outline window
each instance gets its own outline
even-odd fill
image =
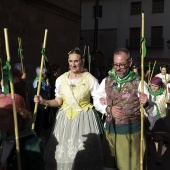
[[[130,42],[129,46],[132,47],[139,47],[140,45],[140,28],[130,28],[130,40],[129,44]]]
[[[152,0],[152,13],[163,13],[164,11],[164,0]]]
[[[163,26],[158,26],[154,27],[151,27],[151,46],[154,47],[163,47],[164,42],[163,37]]]
[[[140,15],[141,13],[141,7],[142,3],[140,2],[132,2],[131,5],[131,9],[130,14],[133,15]]]
[[[98,9],[98,13],[96,17],[101,18],[102,18],[102,5],[100,5]],[[96,12],[96,6],[94,6],[93,9],[93,18],[95,18]]]

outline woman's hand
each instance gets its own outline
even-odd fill
[[[45,103],[45,102],[41,95],[37,96],[39,95],[35,95],[34,98],[34,102],[37,103],[44,105]]]

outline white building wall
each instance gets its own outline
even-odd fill
[[[130,28],[141,27],[141,15],[130,15],[130,12],[131,2],[136,2],[140,1],[140,0],[99,0],[99,5],[103,5],[103,14],[102,18],[99,18],[98,30],[99,29],[100,30],[105,29],[103,30],[112,29],[117,29],[117,48],[122,47],[126,47],[126,39],[129,39],[129,32]],[[164,0],[164,13],[152,13],[152,0],[141,0],[141,3],[142,1],[142,8],[144,11],[144,30],[145,38],[147,39],[151,39],[151,27],[156,26],[163,26],[163,30],[164,46],[163,48],[147,48],[147,57],[152,58],[170,58],[170,49],[167,48],[167,43],[166,43],[169,38],[170,41],[170,24],[169,20],[170,12],[170,0]],[[93,30],[94,28],[93,8],[94,5],[95,7],[95,0],[91,1],[86,0],[82,0],[82,11],[81,30],[85,31],[86,30]],[[135,61],[136,57],[140,57],[140,49],[130,49],[130,50]],[[111,50],[112,52],[112,46],[108,47],[108,46],[104,48],[110,48],[110,52]],[[112,57],[112,56],[106,56],[108,57]],[[146,44],[147,46],[147,41]]]

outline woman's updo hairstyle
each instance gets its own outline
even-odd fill
[[[76,47],[68,53],[68,55],[73,54],[79,54],[81,57],[81,59],[84,59],[82,52],[78,47]]]
[[[163,68],[167,69],[167,66],[166,65],[162,65],[161,67],[160,65],[160,72],[162,69]]]

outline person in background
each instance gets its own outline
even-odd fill
[[[26,105],[26,107],[29,111],[30,109],[30,103],[28,87],[27,83],[26,74],[25,72],[22,72],[22,68],[21,63],[15,63],[12,67],[12,71],[13,83],[16,95],[17,94],[18,94],[24,98]]]
[[[60,67],[58,65],[54,64],[53,64],[49,66],[49,71],[51,74],[50,79],[49,77],[50,86],[51,84],[50,95],[50,99],[54,99],[55,97],[55,82],[58,77],[59,77],[61,72],[60,71]]]
[[[151,71],[149,67],[146,67],[146,70],[144,74],[144,79],[147,84],[149,83],[151,74]]]
[[[139,75],[140,75],[139,70],[138,64],[133,64],[133,68],[132,66],[134,72],[138,74]]]
[[[26,77],[26,73],[23,73],[22,70],[21,63],[17,63],[13,65],[11,70],[12,74],[12,79],[14,87],[15,93],[20,95],[24,98],[26,105],[26,107],[29,111],[30,109],[29,97],[28,90]],[[1,80],[1,93],[4,93],[4,82],[5,81]]]
[[[140,93],[140,79],[139,75],[132,70],[132,59],[129,51],[125,48],[119,48],[114,52],[113,61],[113,69],[109,71],[109,76],[102,80],[100,85],[95,94],[94,101],[94,105],[97,110],[102,113],[106,115],[106,120],[104,124],[105,133],[103,139],[103,150],[104,164],[105,170],[111,170],[115,169],[126,170],[135,170],[140,169],[140,106],[142,103],[145,109],[149,107],[149,102],[148,98],[149,94],[146,82],[144,85],[144,93]]]
[[[170,76],[167,72],[167,68],[164,64],[163,66],[160,66],[160,71],[162,72],[154,76],[156,77],[160,77],[165,85],[167,85],[168,82],[170,82]]]
[[[60,75],[61,73],[60,68],[59,66],[55,64],[51,64],[49,67],[49,74],[50,74],[49,78],[49,82],[51,86],[50,93],[50,99],[54,99],[55,97],[55,84],[56,80]],[[54,107],[52,108],[48,108],[49,111],[50,109],[50,113],[48,117],[47,117],[49,120],[50,127],[52,127],[55,120],[56,114],[58,110],[58,107]],[[44,115],[47,116],[47,115],[48,114]]]
[[[55,95],[55,99],[49,100],[44,99],[40,96],[35,95],[34,101],[46,106],[53,107],[60,107],[59,111],[56,117],[56,122],[52,133],[46,146],[45,155],[46,170],[59,170],[63,169],[72,170],[92,170],[90,169],[103,170],[103,162],[101,142],[102,125],[99,117],[93,106],[90,102],[90,97],[94,95],[96,90],[99,85],[97,79],[88,72],[83,72],[84,58],[79,48],[75,48],[68,53],[68,63],[71,70],[67,72],[58,77],[56,81]]]
[[[149,91],[151,98],[150,106],[151,105],[154,107],[150,107],[152,108],[146,110],[147,115],[148,114],[146,126],[147,127],[146,129],[148,140],[147,139],[148,149],[152,148],[151,147],[151,139],[153,139],[157,147],[156,148],[156,163],[162,163],[162,157],[163,139],[164,135],[165,137],[166,129],[166,124],[165,120],[166,114],[166,100],[167,102],[166,93],[166,88],[164,83],[163,83],[161,78],[157,77],[153,77],[151,80],[150,84]]]
[[[18,123],[20,153],[21,161],[21,166],[23,170],[44,170],[45,166],[43,155],[43,149],[41,141],[36,135],[34,131],[31,128],[32,120],[32,116],[30,112],[26,110],[24,100],[22,97],[15,93],[14,97],[16,106],[16,110]],[[16,151],[16,146],[14,129],[14,125],[13,110],[11,94],[3,95],[5,94],[0,94],[0,129],[1,133],[0,140],[0,170],[18,170],[17,158]]]
[[[167,110],[166,119],[167,131],[167,135],[166,135],[169,142],[170,144],[170,81],[167,85],[166,90],[167,104]]]
[[[42,70],[42,77],[40,89],[40,95],[44,97],[43,98],[48,100],[49,98],[50,100],[50,91],[51,87],[49,82],[49,78],[47,76],[47,70],[48,69],[44,68]],[[48,114],[49,113],[44,113],[45,107],[41,105],[38,105],[37,114],[35,125],[35,131],[37,134],[37,136],[40,136],[42,131],[43,126],[43,122],[46,121],[48,124],[48,120],[44,120],[44,114]],[[36,95],[37,91],[38,84],[39,80],[40,71],[40,67],[37,67],[36,70],[36,75],[37,75],[33,82],[32,99],[33,100],[34,99],[34,95]],[[32,109],[33,111],[34,109],[34,104],[32,100]]]

